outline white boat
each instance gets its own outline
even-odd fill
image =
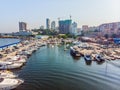
[[[104,61],[104,57],[103,59],[102,55],[98,54],[95,55],[95,60],[97,60],[99,62]]]
[[[18,60],[14,60],[15,63],[26,63],[26,60],[24,59],[20,59]]]
[[[87,54],[85,54],[84,57],[86,64],[87,65],[91,65],[92,61],[91,55]]]
[[[17,55],[17,56],[12,57],[14,56],[8,56],[10,57],[5,60],[7,62],[20,63],[26,63],[26,59],[28,59],[23,55],[19,56],[21,55]]]
[[[8,61],[16,63],[26,63],[27,62],[26,59],[22,58],[14,59],[15,58],[11,59],[13,58],[9,58],[5,61]]]
[[[54,46],[55,45],[50,46],[53,48]]]
[[[11,63],[7,62],[3,62],[1,63],[0,64],[0,69],[14,69],[19,68],[24,64],[22,63],[13,63],[9,62]]]
[[[78,45],[82,42],[76,41],[74,41],[73,43],[74,45]]]
[[[92,60],[91,55],[87,54],[85,54],[84,57],[85,60],[90,61]]]
[[[81,55],[79,52],[72,47],[70,47],[70,54],[75,57],[80,57]]]
[[[9,90],[17,88],[18,86],[24,82],[23,80],[19,79],[14,79],[4,78],[0,78],[0,90]]]
[[[26,57],[18,55],[17,56],[13,56],[15,57],[11,56],[5,60],[6,62],[19,63],[26,63]]]
[[[22,54],[26,56],[31,56],[32,54],[32,50],[31,49],[27,51],[22,51]]]
[[[0,61],[0,64],[6,65],[7,63],[7,65],[12,64],[14,63],[10,61]]]
[[[15,78],[19,76],[17,75],[16,75],[12,72],[7,70],[4,70],[0,71],[0,77],[3,78]]]

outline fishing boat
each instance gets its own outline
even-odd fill
[[[0,69],[14,69],[19,68],[24,64],[22,63],[16,63],[4,61],[2,62],[0,62]]]
[[[17,88],[20,84],[22,84],[24,81],[20,79],[16,79],[4,78],[0,78],[0,90],[9,90]]]
[[[22,55],[24,55],[28,57],[30,57],[31,56],[33,51],[31,49],[27,51],[22,51]]]
[[[7,70],[4,70],[0,71],[0,77],[3,78],[15,78],[19,76],[17,75],[16,75],[12,72]]]
[[[104,61],[104,59],[101,54],[96,54],[95,56],[95,60],[99,62]]]
[[[70,47],[70,53],[72,56],[79,57],[81,56],[79,52],[72,47]]]
[[[50,46],[53,48],[54,46],[55,45]]]
[[[86,54],[85,53],[84,58],[86,61],[91,61],[92,59],[90,54]]]
[[[78,45],[82,42],[76,41],[74,41],[73,43],[74,45]]]
[[[92,58],[90,54],[85,54],[84,57],[84,59],[86,63],[86,65],[91,65],[92,62]]]
[[[26,57],[18,55],[10,59],[13,61],[17,63],[26,63]]]
[[[18,58],[14,59],[16,58],[8,58],[4,61],[8,62],[7,61],[9,62],[20,63],[26,63],[27,62],[25,58],[20,57]]]

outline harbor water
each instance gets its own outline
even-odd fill
[[[16,43],[20,41],[19,39],[15,39],[5,38],[6,39],[0,38],[0,47],[4,47],[5,46],[11,44]],[[2,48],[0,48],[0,49],[1,49]]]
[[[28,60],[28,62],[19,70],[14,70],[15,73],[19,74],[19,77],[23,79],[24,79],[24,83],[14,90],[120,90],[120,64],[118,65],[112,64],[112,62],[108,62],[98,63],[94,61],[91,63],[89,63],[85,62],[84,58],[74,58],[70,55],[70,51],[69,50],[65,51],[63,46],[57,47],[59,46],[52,47],[44,46],[46,47],[42,47],[34,53],[33,54]],[[120,63],[120,61],[118,60],[114,62]]]

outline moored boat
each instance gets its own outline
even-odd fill
[[[7,62],[9,63],[5,62],[1,62],[3,63],[0,63],[0,69],[15,69],[19,68],[24,64],[22,63],[13,63],[9,62],[11,63]]]
[[[86,61],[91,61],[92,59],[90,54],[86,54],[85,53],[84,58]]]
[[[70,53],[72,56],[79,57],[81,56],[79,52],[72,47],[70,47]]]
[[[84,57],[84,59],[86,63],[86,65],[91,65],[92,62],[92,58],[90,54],[85,54]]]
[[[15,78],[19,76],[17,75],[16,75],[12,72],[7,70],[4,70],[0,71],[0,77],[3,78]]]
[[[19,79],[14,79],[4,78],[0,78],[0,90],[9,90],[17,88],[18,86],[24,82],[23,80]]]
[[[104,61],[104,59],[101,54],[96,54],[95,56],[95,60],[99,62]]]

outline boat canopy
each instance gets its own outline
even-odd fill
[[[120,38],[113,38],[115,44],[120,44]]]

